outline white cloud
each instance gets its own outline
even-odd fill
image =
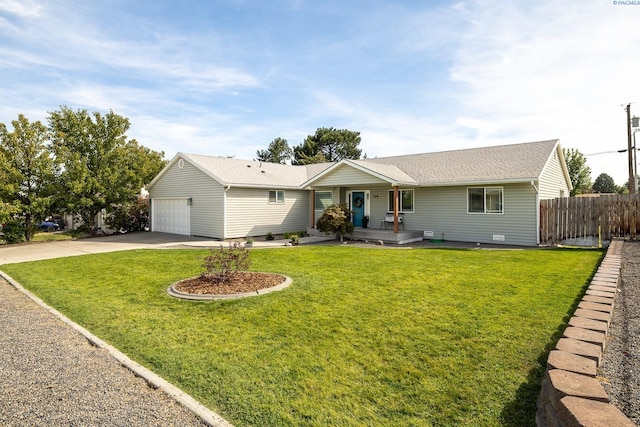
[[[4,12],[20,17],[32,17],[37,16],[41,13],[42,8],[37,1],[23,0],[0,0],[0,12]]]
[[[475,6],[469,16],[469,29],[464,35],[451,70],[452,81],[464,83],[465,90],[460,96],[462,106],[457,124],[475,130],[477,145],[503,143],[518,138],[523,140],[559,138],[564,147],[579,148],[583,153],[601,151],[603,147],[626,146],[624,119],[620,104],[628,101],[630,96],[639,96],[634,75],[640,67],[640,57],[631,54],[640,41],[640,34],[634,30],[638,11],[617,9],[608,2],[539,2],[525,4],[487,1]],[[596,175],[607,171],[620,185],[625,177],[624,169],[618,161],[594,157],[588,159]]]
[[[333,126],[362,132],[362,149],[371,157],[560,138],[563,146],[590,153],[626,148],[625,114],[620,104],[640,100],[636,74],[640,68],[640,57],[635,55],[640,39],[637,7],[616,7],[604,0],[511,2],[493,0],[461,1],[435,5],[385,1],[365,5],[330,2],[322,7],[299,0],[257,6],[249,2],[209,4],[195,15],[184,7],[160,0],[152,13],[139,6],[105,9],[90,2],[78,3],[65,0],[0,0],[0,63],[4,82],[1,87],[0,121],[8,122],[22,112],[35,121],[61,105],[104,111],[111,109],[131,119],[131,136],[153,149],[164,150],[169,156],[182,151],[251,158],[275,137],[283,137],[295,146],[318,127]],[[595,176],[607,171],[620,185],[626,178],[626,158],[623,153],[588,157]],[[631,105],[635,115],[640,115],[640,103]],[[162,15],[159,10],[175,12],[175,16]]]

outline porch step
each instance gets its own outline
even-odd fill
[[[413,242],[424,241],[424,235],[423,231],[407,230],[401,230],[397,233],[394,233],[393,230],[383,230],[367,228],[357,228],[349,235],[344,236],[354,240],[363,240],[376,241],[380,240],[386,243],[404,244]]]

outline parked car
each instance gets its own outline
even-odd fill
[[[43,221],[38,226],[39,230],[49,232],[57,231],[61,228],[60,227],[57,223],[49,221]]]

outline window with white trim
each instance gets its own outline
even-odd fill
[[[398,190],[399,194],[399,212],[408,213],[414,213],[414,189],[407,189],[405,190]],[[388,212],[394,212],[394,191],[390,190],[388,193]]]
[[[503,214],[503,187],[470,187],[468,190],[468,213],[495,214]]]
[[[269,204],[284,204],[285,201],[285,197],[284,190],[269,190],[268,196],[268,200]]]

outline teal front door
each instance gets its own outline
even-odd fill
[[[363,227],[363,220],[365,213],[365,192],[352,192],[352,204],[351,208],[353,212],[353,225],[356,227]]]

